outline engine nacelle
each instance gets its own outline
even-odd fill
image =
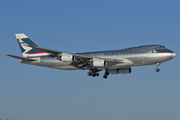
[[[61,56],[59,60],[62,61],[66,62],[70,62],[74,61],[74,55],[65,54]]]
[[[104,60],[94,60],[93,62],[93,66],[96,67],[103,67],[108,64],[107,63],[105,60]]]
[[[132,71],[130,67],[126,68],[121,68],[113,69],[109,69],[108,73],[109,72],[111,74],[128,74],[132,72],[130,71]]]

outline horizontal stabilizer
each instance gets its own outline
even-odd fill
[[[21,57],[13,55],[8,54],[4,54],[11,57],[12,57],[16,59],[28,61],[36,61],[36,60],[28,58]]]

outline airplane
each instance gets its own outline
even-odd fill
[[[172,59],[176,56],[176,53],[168,49],[161,45],[150,45],[138,46],[124,49],[120,50],[102,51],[94,52],[74,53],[70,53],[61,51],[53,50],[41,47],[40,47],[36,44],[28,37],[23,33],[19,33],[21,34],[15,34],[21,50],[22,52],[23,57],[7,54],[6,55],[17,59],[22,63],[52,68],[66,70],[86,70],[90,71],[86,75],[94,77],[99,76],[99,72],[104,70],[105,72],[103,76],[103,78],[107,78],[109,74],[128,74],[132,72],[131,67],[135,66],[156,65],[156,67],[155,71],[158,72],[160,71],[159,66],[162,63],[168,61]]]

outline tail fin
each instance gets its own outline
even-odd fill
[[[26,46],[29,45],[38,46],[32,41],[30,40],[32,39],[30,39],[23,33],[20,34],[15,34],[16,38],[18,41],[20,48],[22,52],[23,57],[32,57],[41,56],[48,55],[46,52],[36,49]]]

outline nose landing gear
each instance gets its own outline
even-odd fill
[[[161,70],[158,68],[156,68],[155,71],[158,72]]]
[[[157,63],[156,66],[156,67],[155,71],[158,72],[161,70],[158,68],[160,64],[161,63]]]

